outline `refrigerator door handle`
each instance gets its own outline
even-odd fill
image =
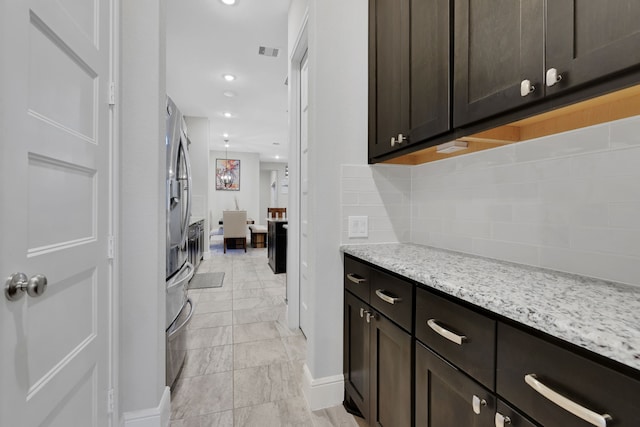
[[[189,224],[191,215],[192,191],[192,183],[191,168],[187,144],[186,138],[180,137],[180,149],[182,152],[186,170],[186,177],[187,181],[186,185],[187,195],[187,200],[186,213],[182,227],[182,232],[181,247],[184,247],[187,241],[188,235]]]
[[[185,281],[188,282],[193,277],[195,270],[193,266],[190,262],[186,261],[184,265],[183,269],[173,276],[167,284],[167,290],[176,286],[181,286]]]
[[[189,298],[186,302],[185,304],[189,304],[189,313],[187,317],[182,324],[176,327],[173,331],[168,334],[168,340],[170,341],[175,335],[180,333],[188,324],[193,316],[194,310],[193,304],[191,299]]]

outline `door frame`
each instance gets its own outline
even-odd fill
[[[289,328],[294,329],[300,327],[300,236],[300,226],[301,216],[300,211],[301,201],[300,197],[301,181],[300,166],[301,144],[300,138],[301,124],[300,99],[301,62],[308,49],[308,9],[305,13],[289,59],[289,109],[290,115],[289,138],[289,171],[290,175],[288,204],[289,208],[287,264],[287,286],[286,290],[287,308],[287,323]]]
[[[120,106],[118,102],[121,97],[119,92],[120,84],[120,10],[121,0],[110,0],[110,73],[109,78],[113,85],[113,102],[109,109],[109,173],[109,220],[108,231],[110,236],[113,253],[110,261],[109,290],[110,290],[108,331],[109,337],[109,350],[108,361],[109,367],[108,380],[109,418],[108,422],[111,427],[117,427],[121,425],[119,402],[119,358],[120,348],[119,344],[120,336],[119,332],[120,270],[119,232],[120,228],[120,161]]]

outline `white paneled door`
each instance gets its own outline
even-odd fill
[[[110,385],[110,333],[111,264],[108,253],[108,238],[111,221],[111,146],[109,93],[112,25],[110,0],[0,0],[0,277],[5,288],[0,301],[0,427],[62,426],[106,426],[109,422],[108,398]],[[37,290],[44,280],[45,276],[49,284],[40,296]],[[13,292],[7,292],[6,285],[14,284]]]

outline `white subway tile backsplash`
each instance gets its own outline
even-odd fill
[[[370,219],[370,236],[363,243],[406,241],[611,280],[640,285],[640,147],[640,116],[610,123],[411,167],[391,165],[343,165],[342,172],[343,243],[354,243],[346,237],[346,216],[351,215],[368,215]]]
[[[624,256],[609,254],[598,252],[578,251],[574,249],[552,248],[541,247],[540,252],[540,266],[546,268],[620,282],[638,286],[640,274],[640,263],[637,257]]]
[[[455,157],[455,160],[457,164],[457,170],[467,173],[475,169],[483,169],[515,162],[516,156],[516,152],[513,145],[507,145],[505,146],[499,146],[491,150],[477,152]]]
[[[634,117],[636,118],[620,120],[610,123],[610,146],[612,149],[616,149],[629,147],[640,146],[640,117]]]
[[[583,251],[601,252],[605,253],[634,256],[640,258],[640,230],[614,229],[609,228],[571,227],[570,231],[571,241],[571,248]]]
[[[636,229],[640,229],[640,201],[636,202],[611,203],[608,205],[609,211],[609,225],[614,228],[622,228],[634,230]]]
[[[536,161],[560,157],[564,157],[605,150],[609,149],[609,126],[604,124],[545,137],[513,145],[515,149],[516,160],[519,162]]]
[[[512,262],[530,265],[539,265],[539,253],[538,246],[512,242],[508,242],[485,239],[474,239],[471,253],[482,256],[499,259]]]

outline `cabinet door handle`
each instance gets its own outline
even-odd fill
[[[551,68],[547,70],[546,75],[546,86],[551,87],[562,80],[562,75],[558,73],[557,69],[553,68]]]
[[[495,417],[495,427],[503,427],[506,425],[511,425],[511,419],[507,416],[502,415],[498,412],[496,412]]]
[[[370,323],[372,318],[373,319],[375,320],[377,318],[377,314],[369,311],[365,311],[366,315],[366,322],[369,323]]]
[[[402,300],[401,298],[392,296],[384,292],[387,292],[383,289],[379,289],[375,291],[376,295],[381,299],[386,302],[393,305],[398,302]]]
[[[526,383],[538,393],[547,399],[579,418],[594,426],[601,427],[607,427],[607,422],[612,420],[612,417],[608,414],[599,414],[591,410],[580,405],[548,387],[538,380],[535,374],[527,374],[524,378]]]
[[[434,318],[427,320],[427,325],[434,331],[443,337],[461,346],[467,339],[467,337],[463,335],[459,335],[440,326]]]
[[[364,316],[364,312],[365,312],[364,308],[360,308],[360,317],[363,318]]]
[[[400,144],[403,142],[408,140],[407,136],[404,136],[401,132],[399,135],[398,133],[398,137],[397,141],[399,145]]]
[[[531,84],[531,80],[526,79],[521,82],[520,92],[522,97],[526,97],[527,96],[531,93],[535,91],[535,86]]]
[[[481,413],[481,409],[482,407],[487,405],[486,399],[482,399],[475,395],[473,395],[472,400],[472,405],[474,413],[478,415]]]
[[[356,274],[352,273],[348,273],[347,276],[348,279],[352,282],[358,284],[365,282],[366,282],[366,279]]]
[[[393,146],[394,148],[396,141],[395,137],[391,137],[390,143],[392,148]]]

